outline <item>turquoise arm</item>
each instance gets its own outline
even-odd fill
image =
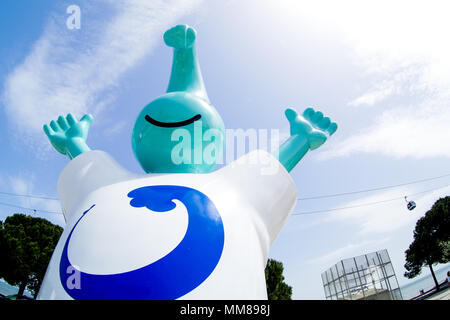
[[[178,25],[165,32],[164,36],[164,40],[167,45],[174,48],[172,67],[167,93],[183,91],[184,92],[188,92],[209,102],[209,99],[206,92],[198,60],[195,46],[196,34],[195,30],[186,25]]]
[[[280,147],[278,151],[278,158],[280,162],[285,168],[289,173],[293,169],[309,150],[309,146],[306,137],[299,135],[295,135],[289,137]]]
[[[87,114],[82,117],[80,121],[77,121],[73,115],[69,113],[66,118],[60,116],[57,121],[52,120],[49,125],[45,124],[43,128],[53,147],[62,154],[67,155],[71,159],[72,159],[84,152],[90,151],[91,150],[87,144],[86,141],[89,129],[93,119],[91,115]]]
[[[281,145],[274,155],[277,156],[280,162],[286,169],[289,173],[293,169],[309,150],[313,150],[321,146],[337,129],[337,124],[330,121],[329,117],[324,117],[322,112],[309,108],[305,110],[302,116],[298,115],[294,109],[288,108],[285,113],[287,118],[290,123],[290,132],[291,136]]]
[[[67,149],[67,153],[66,153],[70,160],[83,153],[91,150],[85,141],[85,140],[78,138],[73,138],[68,142]]]

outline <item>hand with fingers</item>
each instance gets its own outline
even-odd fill
[[[317,112],[312,108],[307,108],[300,116],[295,109],[289,108],[284,112],[290,124],[290,137],[281,145],[279,149],[274,152],[274,156],[278,157],[278,159],[288,172],[290,172],[309,150],[313,150],[321,146],[337,129],[337,124],[331,121],[328,117],[324,117],[322,112],[318,111]]]
[[[78,122],[73,115],[69,113],[67,117],[59,116],[57,121],[52,120],[49,125],[45,124],[43,128],[51,143],[56,150],[64,155],[68,155],[71,160],[78,155],[82,153],[90,150],[86,143],[88,132],[93,119],[91,115],[87,114],[82,117]]]
[[[301,135],[307,138],[310,150],[318,149],[337,129],[337,123],[331,122],[330,118],[324,116],[322,112],[316,111],[312,108],[307,108],[303,113],[303,115],[299,115],[296,110],[289,108],[284,112],[290,124],[290,132],[291,136],[296,135]]]

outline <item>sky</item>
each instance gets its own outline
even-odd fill
[[[276,129],[286,138],[290,128],[283,111],[290,106],[301,112],[308,106],[316,107],[338,124],[338,131],[320,148],[309,153],[291,173],[300,199],[290,218],[271,248],[270,257],[284,263],[285,282],[293,286],[293,299],[325,299],[320,274],[340,260],[383,249],[388,249],[400,286],[412,282],[404,277],[404,252],[412,241],[415,223],[439,198],[450,194],[450,43],[446,41],[450,23],[446,16],[449,5],[444,1],[342,1],[248,0],[244,1],[192,0],[147,1],[141,0],[59,1],[6,0],[0,2],[0,219],[17,212],[41,216],[64,227],[60,205],[57,199],[56,183],[58,176],[70,160],[53,150],[42,130],[42,125],[70,111],[79,118],[86,112],[95,116],[87,139],[90,147],[108,152],[124,167],[135,172],[143,172],[133,154],[131,146],[131,131],[136,117],[145,105],[166,91],[171,67],[172,49],[164,46],[162,32],[177,24],[187,24],[197,29],[197,50],[208,95],[229,129]],[[65,10],[73,4],[80,8],[80,28],[68,28],[66,21],[72,15]],[[417,208],[408,212],[404,196],[416,202]],[[378,190],[330,197],[324,196],[378,188]],[[43,198],[17,197],[5,193],[33,195]],[[34,209],[14,208],[5,204]]]

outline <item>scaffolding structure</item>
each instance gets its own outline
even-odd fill
[[[391,260],[386,249],[347,259],[342,260],[321,274],[326,300],[403,300],[402,296]]]

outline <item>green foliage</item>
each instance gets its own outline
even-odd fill
[[[265,274],[267,290],[269,300],[291,300],[292,291],[292,287],[284,283],[284,277],[282,274],[284,269],[282,263],[272,259],[269,259],[266,266],[265,270]]]
[[[447,261],[450,261],[450,240],[446,241],[441,241],[440,244],[439,244],[442,250],[444,259]]]
[[[450,234],[450,196],[439,199],[425,215],[417,221],[414,233],[414,240],[405,252],[406,256],[406,261],[405,268],[407,271],[404,275],[408,278],[413,278],[420,274],[423,266],[429,266],[433,274],[432,265],[438,263],[446,263],[450,261],[448,252],[449,248]]]
[[[0,220],[0,278],[4,278],[5,281],[12,285],[19,286],[19,295],[22,295],[26,287],[36,296],[41,284],[52,254],[62,232],[62,228],[42,218],[27,216],[23,214],[16,214],[7,217],[3,223]]]

